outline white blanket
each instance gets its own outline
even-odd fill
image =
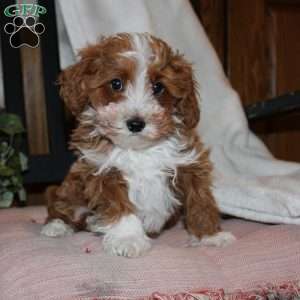
[[[90,43],[94,43],[100,35],[108,35],[118,32],[150,32],[166,40],[169,44],[178,49],[195,65],[196,77],[200,85],[201,103],[201,120],[198,128],[203,140],[211,150],[211,156],[215,169],[214,193],[221,211],[227,214],[252,220],[274,223],[300,224],[300,164],[279,161],[274,159],[263,144],[249,129],[238,95],[233,89],[225,76],[220,63],[188,0],[57,0],[61,11],[66,30],[65,33],[60,25],[61,55],[62,66],[64,67],[72,62],[70,51],[76,53],[78,49]],[[71,48],[67,51],[67,41],[69,37]]]

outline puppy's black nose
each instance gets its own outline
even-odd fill
[[[146,124],[145,124],[144,120],[141,119],[136,117],[137,118],[134,118],[127,120],[126,124],[128,128],[131,132],[135,132],[133,133],[139,132],[143,130]]]

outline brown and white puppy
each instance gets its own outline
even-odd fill
[[[230,233],[220,232],[218,209],[211,191],[212,181],[211,175],[212,169],[208,152],[204,148],[195,130],[199,117],[196,88],[191,65],[179,54],[175,52],[163,41],[148,34],[132,34],[122,33],[104,39],[80,52],[80,61],[62,72],[59,81],[61,85],[61,94],[67,106],[78,120],[78,126],[74,131],[71,138],[71,147],[78,153],[78,157],[61,186],[51,189],[48,193],[48,220],[41,233],[48,236],[63,236],[78,230],[87,230],[104,234],[103,243],[105,250],[112,254],[133,257],[141,254],[150,248],[150,239],[146,234],[159,233],[170,220],[182,212],[186,228],[192,237],[192,244],[214,245],[221,246],[229,243],[235,239]]]

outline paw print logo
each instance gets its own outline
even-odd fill
[[[37,20],[32,16],[23,17],[19,16],[16,16],[11,23],[7,23],[4,28],[5,32],[10,35],[10,43],[13,48],[18,48],[22,46],[27,46],[33,48],[38,47],[40,42],[40,35],[46,30],[43,24],[35,21]],[[19,31],[21,39],[16,36]]]

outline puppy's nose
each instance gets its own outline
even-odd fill
[[[139,118],[136,117],[128,120],[127,120],[126,124],[129,130],[130,131],[135,133],[139,132],[143,130],[146,124],[145,125],[145,121]]]

